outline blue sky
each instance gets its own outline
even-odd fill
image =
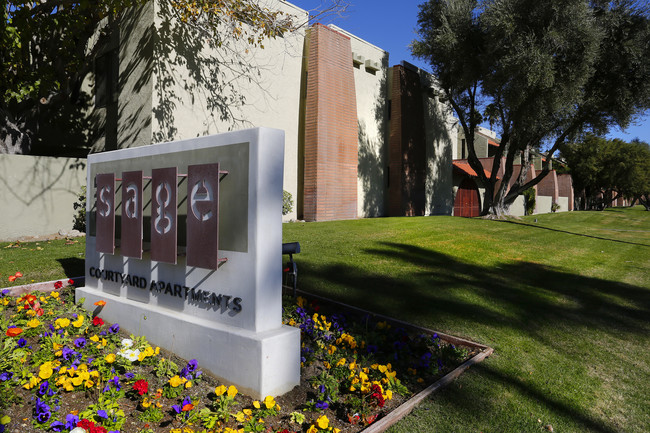
[[[422,2],[410,0],[350,0],[348,9],[342,17],[330,16],[326,17],[322,20],[323,24],[334,24],[359,37],[389,52],[389,62],[391,66],[399,64],[403,59],[423,69],[429,70],[426,63],[412,57],[408,46],[416,37],[418,5]],[[640,118],[636,123],[623,131],[615,127],[610,131],[609,138],[619,138],[629,141],[636,137],[650,144],[650,113],[644,117]],[[305,10],[312,11],[326,4],[327,0],[287,0]]]

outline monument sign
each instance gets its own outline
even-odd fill
[[[284,132],[275,129],[257,128],[236,132],[96,154],[88,156],[87,204],[86,286],[77,289],[77,299],[84,298],[86,308],[92,310],[95,301],[106,300],[101,316],[187,359],[197,359],[203,369],[257,398],[285,393],[300,383],[300,336],[298,330],[281,324],[282,219],[282,184],[284,152]]]

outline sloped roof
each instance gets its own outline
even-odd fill
[[[468,162],[462,161],[454,161],[453,163],[453,167],[458,170],[459,170],[469,176],[474,177],[478,177],[477,174],[473,168],[472,168]],[[492,175],[491,174],[488,170],[484,169],[484,173],[487,178],[488,178]]]

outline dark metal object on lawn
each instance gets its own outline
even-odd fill
[[[282,243],[282,255],[289,255],[289,261],[283,269],[284,283],[288,286],[290,277],[292,280],[293,292],[293,296],[296,297],[297,281],[297,266],[293,259],[293,254],[300,253],[300,246],[299,242],[293,242],[289,243]]]

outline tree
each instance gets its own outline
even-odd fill
[[[562,149],[562,154],[570,168],[575,190],[585,197],[581,207],[585,209],[602,209],[609,206],[616,200],[621,197],[640,200],[644,204],[648,203],[647,198],[650,193],[650,149],[647,144],[636,139],[629,143],[618,139],[609,140],[589,134],[582,141],[565,145]]]
[[[95,59],[116,29],[121,19],[135,7],[143,4],[148,0],[105,0],[85,1],[65,0],[29,1],[11,0],[3,4],[0,55],[3,66],[0,75],[0,153],[30,153],[53,124],[57,126],[57,134],[64,130],[77,132],[82,137],[79,149],[67,149],[61,144],[50,152],[61,154],[75,153],[79,156],[87,155],[88,145],[83,136],[88,133],[89,125],[84,123],[84,111],[90,104],[81,90],[83,79],[92,71]],[[256,0],[158,0],[161,7],[171,11],[181,24],[201,38],[193,44],[213,44],[220,47],[227,38],[242,41],[249,47],[263,47],[264,41],[294,30],[307,23],[295,23],[291,16],[262,6]],[[330,13],[343,7],[338,0],[334,0],[321,13]]]
[[[412,43],[413,54],[428,61],[455,113],[458,117],[468,145],[468,161],[486,190],[482,214],[502,215],[507,213],[510,205],[522,192],[540,182],[551,170],[550,161],[561,145],[574,140],[588,130],[604,133],[612,124],[624,127],[639,114],[650,107],[650,33],[648,10],[644,3],[631,0],[604,1],[566,0],[429,0],[420,6],[418,39]],[[497,125],[501,140],[494,157],[490,177],[486,176],[473,146],[476,127],[486,120]],[[527,181],[532,152],[547,148],[544,166],[538,175]],[[510,188],[517,157],[523,166]],[[496,177],[503,163],[503,175]]]

